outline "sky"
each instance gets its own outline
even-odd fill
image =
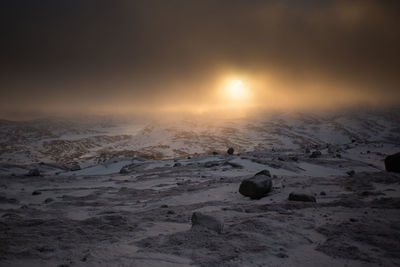
[[[369,105],[383,107],[400,105],[400,32],[400,1],[356,1],[317,1],[205,0],[145,0],[141,1],[119,0],[49,0],[35,1],[6,0],[1,2],[0,15],[0,117],[9,119],[75,113],[115,114],[124,113],[163,113],[167,112],[200,114],[204,113],[217,114],[269,109],[295,110],[300,109],[337,109],[359,105]]]

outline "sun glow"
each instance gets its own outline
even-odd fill
[[[228,81],[225,89],[225,93],[227,97],[233,100],[244,100],[249,97],[249,93],[248,89],[241,79],[233,79]]]

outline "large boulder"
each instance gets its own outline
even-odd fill
[[[200,212],[194,212],[191,217],[192,227],[201,226],[214,231],[218,233],[222,233],[224,224],[222,219],[214,217],[213,216],[204,214]]]
[[[400,173],[400,152],[386,157],[385,160],[385,167],[388,172],[395,172]]]
[[[300,193],[295,193],[293,192],[289,194],[289,196],[288,200],[290,201],[294,201],[311,202],[316,202],[316,198],[314,196],[306,194]]]
[[[267,170],[263,170],[253,176],[253,177],[243,180],[241,184],[240,183],[239,191],[242,195],[250,197],[252,199],[259,199],[266,196],[272,189],[272,181],[270,172]]]

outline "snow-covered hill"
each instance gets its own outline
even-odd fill
[[[241,152],[266,149],[295,150],[309,148],[324,148],[329,145],[337,145],[341,146],[355,142],[364,143],[369,142],[400,143],[400,112],[397,110],[385,112],[371,111],[346,112],[330,114],[286,114],[280,113],[259,115],[240,119],[224,120],[206,120],[202,118],[187,120],[179,120],[164,122],[157,121],[142,123],[125,120],[114,122],[108,118],[103,118],[95,120],[89,119],[76,121],[59,119],[47,119],[24,122],[0,121],[0,161],[20,164],[36,162],[60,162],[67,163],[76,162],[80,163],[89,161],[100,162],[116,157],[141,157],[154,159],[184,157],[215,152],[224,153],[228,147],[233,147],[237,152]]]

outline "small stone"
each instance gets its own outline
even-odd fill
[[[288,200],[290,201],[294,201],[311,202],[316,202],[316,198],[314,196],[300,193],[293,193],[293,192],[289,194],[289,196]]]
[[[348,171],[346,172],[348,176],[353,177],[355,175],[355,171],[353,170]]]
[[[321,156],[323,154],[318,150],[315,151],[314,150],[310,156],[310,158],[317,158]]]
[[[44,200],[44,204],[45,202],[46,204],[54,201],[52,198],[47,198]]]
[[[127,167],[123,167],[121,168],[119,173],[122,174],[128,174],[129,173],[129,169]]]
[[[218,233],[222,233],[224,224],[222,220],[213,216],[204,214],[200,212],[194,212],[191,218],[192,226],[192,227],[201,226],[214,231]]]
[[[231,146],[227,151],[227,154],[232,155],[234,154],[234,150]]]
[[[28,176],[40,176],[40,172],[36,167],[35,169],[29,170],[29,172],[25,175]]]
[[[42,193],[40,191],[36,190],[32,192],[32,195],[39,195]]]

